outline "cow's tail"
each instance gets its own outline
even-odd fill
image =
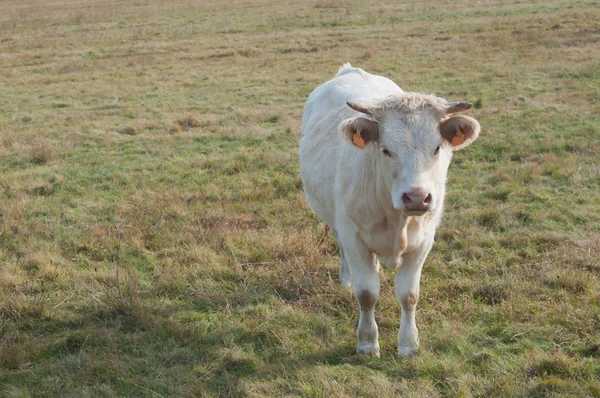
[[[323,244],[332,228],[329,227],[329,225],[325,224],[323,236],[317,244],[317,248],[321,246]]]

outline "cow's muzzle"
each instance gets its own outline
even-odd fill
[[[408,192],[404,192],[402,195],[402,204],[404,208],[402,209],[411,212],[425,212],[430,210],[432,206],[433,201],[431,193],[429,193],[419,189],[414,189]]]

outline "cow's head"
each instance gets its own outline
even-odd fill
[[[471,117],[451,114],[471,108],[471,103],[449,103],[444,99],[433,96],[415,93],[403,93],[373,103],[363,102],[347,102],[348,106],[366,116],[347,119],[340,124],[339,131],[342,138],[376,159],[375,163],[390,193],[394,208],[415,215],[419,215],[434,209],[442,204],[447,171],[453,151],[466,147],[478,137],[480,130],[480,124]]]

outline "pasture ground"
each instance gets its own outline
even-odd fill
[[[600,396],[600,3],[596,1],[354,1],[249,1],[0,0],[0,395],[8,397],[328,396]],[[399,360],[395,356],[399,307],[393,295],[391,272],[382,272],[382,294],[377,306],[382,358],[361,358],[354,354],[358,307],[351,292],[338,285],[337,248],[332,236],[318,247],[324,229],[304,202],[296,151],[303,104],[311,90],[334,75],[344,61],[391,78],[406,90],[434,93],[452,101],[469,100],[477,105],[469,113],[482,124],[482,135],[474,145],[456,154],[450,169],[445,219],[423,273],[418,319],[422,347],[417,357]]]

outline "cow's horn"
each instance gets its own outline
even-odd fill
[[[472,106],[472,104],[468,102],[457,102],[453,103],[448,103],[446,106],[446,113],[449,114],[459,112],[470,109]]]

